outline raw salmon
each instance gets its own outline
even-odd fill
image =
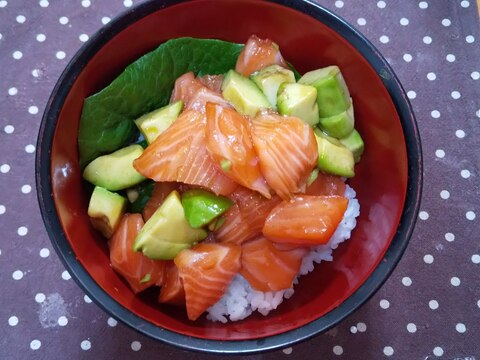
[[[260,39],[255,35],[251,35],[239,56],[237,61],[235,70],[243,75],[247,77],[256,71],[260,70],[265,67],[270,65],[277,64],[286,68],[288,68],[287,64],[280,53],[278,45],[269,39]]]
[[[250,189],[257,191],[267,198],[271,197],[267,184],[260,170],[259,161],[251,140],[249,129],[249,122],[248,118],[241,115],[233,109],[227,108],[217,104],[209,103],[206,106],[206,112],[207,124],[206,129],[207,149],[214,160],[220,168],[225,163],[224,174],[239,184]]]
[[[172,260],[168,260],[170,261],[166,261],[166,267],[163,286],[161,288],[159,296],[158,301],[162,303],[167,303],[175,305],[185,305],[185,294],[182,281],[179,276],[178,269]]]
[[[340,176],[325,174],[319,171],[318,176],[312,184],[306,188],[305,194],[310,195],[326,195],[324,196],[334,195],[343,196],[345,192],[346,187],[345,183]]]
[[[182,279],[184,286],[187,312],[189,320],[195,320],[205,311],[211,306],[215,304],[224,294],[234,276],[237,274],[241,266],[241,247],[234,244],[215,244],[211,243],[207,244],[202,243],[191,248],[182,251],[175,257],[174,261],[178,268],[180,278]]]
[[[263,235],[274,242],[304,245],[318,245],[327,243],[342,219],[348,204],[348,199],[338,196],[320,196],[300,195],[292,198],[292,201],[284,201],[272,210],[267,219],[263,228]]]
[[[243,187],[239,187],[229,196],[235,203],[228,211],[225,215],[225,220],[224,224],[215,234],[216,239],[221,242],[240,244],[260,234],[264,225],[266,218],[275,206],[276,206],[282,201],[278,196],[274,196],[269,200],[258,193]]]
[[[205,75],[201,77],[197,77],[198,80],[209,89],[217,93],[221,93],[221,87],[224,79],[224,75]]]
[[[207,150],[205,133],[206,123],[205,115],[197,111],[187,109],[179,117],[168,129],[158,136],[156,140],[146,148],[142,155],[134,161],[133,165],[141,174],[158,182],[180,182],[203,187],[217,194],[228,195],[237,187],[236,183],[222,173],[213,162]]]
[[[296,275],[298,274],[303,258],[308,252],[308,248],[300,248],[283,251],[277,248],[275,244],[263,236],[254,240],[242,244],[242,268],[240,271],[241,275],[246,279],[255,290],[266,292],[269,291],[277,291],[290,288]]]
[[[151,217],[156,210],[160,207],[167,196],[173,191],[179,189],[180,184],[175,182],[156,182],[152,194],[143,211],[143,218],[145,222]]]
[[[261,170],[269,186],[283,199],[290,200],[291,194],[299,192],[305,188],[306,180],[317,163],[318,153],[316,140],[312,128],[297,117],[287,117],[264,111],[252,119],[252,138],[255,149],[259,157]]]
[[[125,278],[134,292],[137,293],[153,285],[161,285],[163,282],[166,263],[160,260],[151,260],[146,257],[140,252],[133,251],[133,245],[135,238],[139,231],[143,227],[144,222],[141,214],[125,214],[118,228],[113,235],[109,242],[110,252],[110,259],[113,269]]]

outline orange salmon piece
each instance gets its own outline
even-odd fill
[[[281,198],[286,200],[290,199],[291,194],[299,192],[305,188],[306,180],[317,163],[318,155],[317,143],[312,128],[297,117],[287,117],[271,113],[265,112],[252,119],[252,129],[251,133],[254,146],[259,158],[261,170],[268,184]]]
[[[280,52],[278,45],[269,39],[260,39],[255,35],[251,35],[244,47],[237,60],[235,70],[244,76],[248,77],[253,73],[262,69],[270,65],[277,64],[286,68],[288,67]]]
[[[326,244],[340,223],[346,210],[348,203],[348,199],[340,196],[320,196],[301,195],[293,197],[291,201],[284,201],[274,208],[268,216],[263,227],[263,235],[274,242],[293,244],[308,246]]]
[[[319,196],[322,195],[326,196],[333,195],[343,196],[346,189],[346,185],[340,176],[330,175],[319,172],[317,177],[311,185],[306,188],[305,195],[315,195]]]
[[[173,191],[179,189],[180,184],[175,182],[158,182],[154,184],[154,188],[152,194],[143,211],[143,218],[145,222],[151,217],[156,210],[160,207],[167,196]]]
[[[186,110],[179,117],[170,127],[157,137],[155,141],[146,148],[142,155],[133,162],[135,169],[144,176],[159,182],[181,182],[192,185],[197,185],[220,195],[229,195],[238,185],[219,170],[207,151],[205,134],[206,124],[205,115],[200,112],[192,110]]]
[[[241,267],[241,247],[234,244],[229,244],[201,243],[191,248],[183,250],[174,258],[174,263],[178,266],[179,275],[183,282],[185,294],[187,313],[189,319],[194,321],[205,311],[211,306],[215,304],[224,294],[233,278],[239,271]]]
[[[185,305],[185,294],[182,281],[179,275],[177,267],[172,260],[166,261],[166,267],[164,281],[159,294],[158,301],[162,303],[167,303],[175,305]]]
[[[221,94],[221,87],[224,79],[224,75],[205,75],[201,77],[197,77],[198,80],[205,86],[209,89],[217,93]]]
[[[224,107],[218,104],[208,103],[206,106],[206,114],[207,122],[206,129],[207,149],[214,160],[220,168],[225,161],[229,167],[223,171],[225,175],[244,187],[257,191],[267,198],[271,197],[267,184],[260,170],[259,162],[249,133],[249,119],[241,115],[233,109]]]

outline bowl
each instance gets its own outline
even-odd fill
[[[36,178],[39,202],[44,222],[54,248],[75,281],[105,311],[135,329],[158,340],[186,349],[220,353],[247,353],[270,350],[291,345],[325,331],[338,323],[365,303],[389,276],[405,250],[416,220],[422,188],[422,158],[419,134],[413,113],[404,90],[389,65],[374,46],[350,25],[326,9],[309,1],[199,0],[188,2],[168,0],[154,1],[146,2],[128,10],[99,31],[75,55],[59,79],[48,102],[42,121],[38,139],[36,159]],[[242,321],[225,324],[210,322],[204,317],[195,322],[188,321],[184,310],[158,304],[152,292],[135,296],[126,283],[110,268],[107,243],[90,225],[87,213],[88,193],[82,179],[78,160],[77,135],[83,100],[107,85],[130,63],[169,39],[180,37],[213,38],[244,43],[251,34],[276,41],[286,59],[294,65],[300,73],[333,64],[341,68],[355,103],[356,126],[366,142],[366,150],[350,183],[357,192],[361,213],[351,239],[334,251],[334,261],[321,263],[313,273],[301,278],[293,297],[265,317],[259,314]]]

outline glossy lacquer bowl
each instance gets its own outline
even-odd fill
[[[135,329],[152,337],[183,348],[222,353],[244,353],[268,350],[292,344],[320,333],[335,325],[362,305],[386,280],[402,256],[412,232],[419,206],[422,180],[422,162],[420,141],[413,113],[403,89],[386,61],[370,43],[351,26],[330,12],[315,4],[301,1],[199,0],[191,2],[171,1],[149,1],[129,10],[102,29],[77,53],[61,76],[49,100],[42,122],[37,145],[36,174],[39,202],[46,227],[55,249],[72,276],[86,293],[107,312]],[[334,261],[321,263],[312,274],[302,277],[293,297],[266,317],[257,314],[243,321],[224,324],[210,322],[204,317],[195,322],[188,321],[185,310],[159,304],[153,291],[136,296],[122,279],[110,268],[107,242],[90,225],[87,213],[89,195],[82,179],[78,161],[77,134],[84,99],[106,86],[130,63],[168,39],[180,37],[215,38],[242,43],[252,34],[272,39],[279,44],[283,55],[300,73],[334,64],[340,66],[354,100],[356,125],[366,144],[366,150],[350,184],[357,192],[361,213],[351,239],[334,251]]]

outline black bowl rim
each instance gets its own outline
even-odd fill
[[[307,0],[267,0],[304,13],[322,22],[343,37],[355,47],[376,71],[390,95],[400,117],[405,138],[408,162],[408,177],[407,192],[401,220],[396,233],[383,259],[362,285],[338,307],[316,320],[296,329],[276,335],[260,339],[223,341],[209,340],[187,336],[158,327],[135,315],[111,298],[90,276],[86,270],[77,260],[64,233],[57,214],[52,193],[50,156],[57,119],[70,89],[87,62],[99,49],[115,35],[136,21],[156,11],[186,1],[184,0],[154,0],[137,5],[126,11],[100,30],[77,52],[59,78],[48,101],[42,120],[37,141],[35,165],[35,172],[38,200],[43,220],[52,244],[61,260],[79,286],[105,311],[134,329],[151,337],[183,349],[220,354],[245,354],[262,352],[290,346],[306,340],[335,326],[365,303],[383,284],[392,272],[404,253],[415,226],[421,199],[423,179],[423,162],[420,136],[414,114],[404,89],[388,63],[370,41],[343,19],[320,5]]]

